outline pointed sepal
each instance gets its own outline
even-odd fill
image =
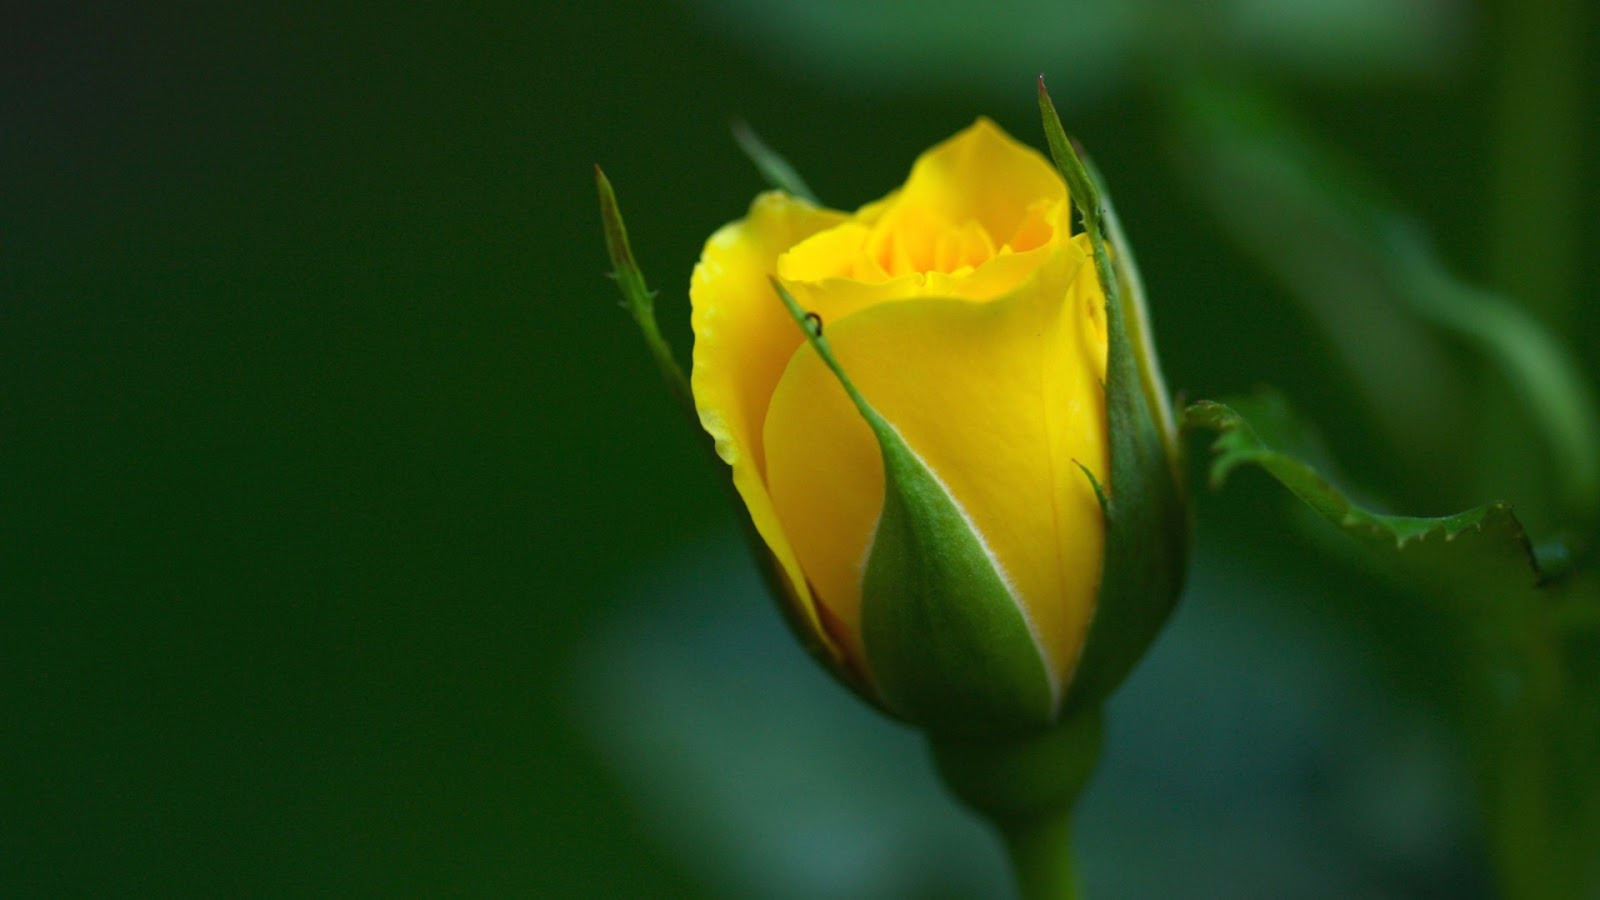
[[[655,293],[648,288],[642,272],[633,255],[624,222],[613,188],[600,166],[595,165],[595,176],[601,214],[609,256],[612,264],[612,276],[617,282],[623,297],[623,304],[634,320],[661,374],[677,398],[692,418],[697,418],[689,381],[659,329],[654,310]]]
[[[1110,464],[1109,485],[1094,484],[1102,499],[1106,523],[1105,559],[1096,611],[1064,705],[1064,713],[1100,702],[1126,677],[1170,615],[1181,592],[1189,548],[1190,522],[1179,445],[1149,332],[1141,285],[1129,248],[1097,176],[1079,156],[1066,135],[1041,77],[1039,84],[1039,103],[1048,146],[1078,211],[1091,244],[1096,271],[1106,298],[1108,346],[1105,390]]]

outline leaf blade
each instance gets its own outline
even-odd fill
[[[1263,470],[1323,519],[1357,542],[1365,550],[1365,561],[1379,572],[1434,593],[1445,591],[1453,596],[1525,593],[1547,581],[1524,529],[1507,502],[1494,502],[1450,515],[1425,517],[1381,514],[1360,504],[1299,457],[1271,445],[1235,406],[1244,407],[1281,437],[1292,429],[1286,404],[1272,394],[1227,404],[1211,401],[1196,402],[1185,411],[1185,425],[1215,433],[1210,478],[1213,488],[1220,488],[1236,469],[1250,464]]]

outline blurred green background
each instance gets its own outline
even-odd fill
[[[687,352],[685,284],[701,242],[763,186],[728,136],[730,121],[745,118],[833,204],[851,209],[899,184],[916,153],[984,113],[1038,146],[1033,77],[1041,71],[1110,183],[1145,272],[1169,384],[1197,398],[1276,383],[1316,418],[1349,472],[1380,483],[1397,473],[1333,343],[1222,230],[1182,162],[1162,84],[1184,75],[1151,50],[1150,32],[1189,47],[1197,65],[1266,87],[1421,220],[1447,259],[1482,278],[1496,10],[1449,2],[1141,3],[1095,12],[1090,4],[879,4],[601,1],[585,4],[478,3],[377,13],[313,4],[39,4],[7,7],[0,79],[0,895],[338,895],[709,896],[730,889],[692,839],[716,793],[640,791],[641,779],[701,776],[639,766],[654,720],[719,690],[748,690],[760,653],[702,656],[700,669],[674,682],[673,638],[788,651],[735,546],[728,498],[656,377],[608,281],[590,168],[599,161],[612,177],[670,337]],[[1284,871],[1254,883],[1269,895],[1309,870],[1273,857],[1267,834],[1299,833],[1354,885],[1309,887],[1304,896],[1481,895],[1483,870],[1445,742],[1407,706],[1428,690],[1420,661],[1383,659],[1385,637],[1427,622],[1329,569],[1285,533],[1276,493],[1244,477],[1227,496],[1200,495],[1201,561],[1195,592],[1124,706],[1086,842],[1150,876],[1106,896],[1160,896],[1163,884],[1226,897],[1229,877],[1198,834]],[[1380,799],[1419,795],[1408,811],[1329,814],[1350,802],[1343,778]],[[1600,312],[1588,303],[1563,324],[1594,368]],[[1400,833],[1387,843],[1328,824],[1372,819]],[[709,745],[742,746],[737,713],[722,733],[695,731]],[[1089,881],[1114,884],[1115,866],[1088,861]],[[1594,296],[1596,252],[1574,275]],[[822,679],[790,658],[793,679]]]

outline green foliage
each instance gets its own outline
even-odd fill
[[[1378,247],[1411,313],[1476,348],[1499,372],[1516,396],[1519,406],[1547,449],[1566,512],[1591,521],[1600,511],[1600,407],[1593,387],[1568,347],[1526,310],[1500,295],[1464,282],[1447,269],[1411,229],[1396,227],[1387,230],[1388,240]]]
[[[1263,394],[1227,405],[1206,400],[1193,405],[1186,411],[1186,425],[1216,433],[1210,475],[1212,486],[1219,489],[1233,471],[1248,463],[1264,470],[1329,523],[1334,525],[1365,548],[1367,561],[1377,569],[1430,592],[1448,591],[1455,596],[1491,596],[1501,600],[1529,594],[1544,580],[1526,534],[1507,503],[1494,503],[1443,517],[1418,517],[1382,514],[1363,507],[1286,448],[1307,445],[1302,430],[1279,395]]]
[[[1566,342],[1510,299],[1472,284],[1453,273],[1431,248],[1420,226],[1404,217],[1357,171],[1292,123],[1289,115],[1260,93],[1196,80],[1178,94],[1180,163],[1196,188],[1215,208],[1221,225],[1297,299],[1328,336],[1377,422],[1390,434],[1393,449],[1430,468],[1454,467],[1449,476],[1465,481],[1470,456],[1459,437],[1481,413],[1479,400],[1464,389],[1476,372],[1457,364],[1447,349],[1460,344],[1515,397],[1507,419],[1488,423],[1495,428],[1533,435],[1547,455],[1543,466],[1556,488],[1546,497],[1524,490],[1518,500],[1544,502],[1560,514],[1591,521],[1600,510],[1600,403]],[[1527,480],[1527,471],[1495,479],[1496,493]],[[1506,464],[1527,470],[1533,461],[1520,457]]]
[[[1504,501],[1432,518],[1384,514],[1341,487],[1281,398],[1269,393],[1231,403],[1197,403],[1187,411],[1187,425],[1216,432],[1211,477],[1215,486],[1246,463],[1265,470],[1333,530],[1329,553],[1385,577],[1423,605],[1426,627],[1396,651],[1422,653],[1416,642],[1436,639],[1451,650],[1433,664],[1452,686],[1447,703],[1475,762],[1484,829],[1501,891],[1508,897],[1588,897],[1600,876],[1587,866],[1600,822],[1600,801],[1593,778],[1600,684],[1594,665],[1600,594],[1592,569],[1593,527],[1600,502],[1600,413],[1594,389],[1568,345],[1575,335],[1554,330],[1530,309],[1561,305],[1540,293],[1557,273],[1528,272],[1501,285],[1521,302],[1471,284],[1440,260],[1420,227],[1402,216],[1350,165],[1302,129],[1264,91],[1197,78],[1176,92],[1178,162],[1229,234],[1272,275],[1322,329],[1387,441],[1378,453],[1411,503],[1423,497],[1510,496],[1519,501],[1522,518]],[[1503,234],[1511,220],[1526,222],[1531,193],[1496,198],[1518,214],[1498,217],[1493,256],[1527,240]],[[1559,155],[1566,134],[1555,121],[1533,141]],[[1558,538],[1533,547],[1523,521]],[[1558,265],[1561,254],[1541,247],[1540,265]]]
[[[1400,75],[1437,68],[1458,35],[1450,4],[1393,3],[1386,0],[1296,0],[1292,2],[1189,0],[1021,0],[983,5],[980,15],[968,0],[923,0],[910,15],[903,3],[869,0],[695,0],[706,15],[772,56],[777,56],[814,78],[858,92],[925,91],[950,86],[1010,97],[1018,78],[1048,67],[1073,88],[1070,102],[1077,103],[1137,79],[1136,61],[1157,68],[1189,53],[1243,56],[1264,67],[1331,81]]]

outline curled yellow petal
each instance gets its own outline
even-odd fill
[[[883,210],[874,227],[881,232],[900,232],[902,242],[912,244],[911,257],[925,262],[921,270],[934,269],[935,249],[941,232],[973,223],[987,234],[996,248],[1007,247],[1016,252],[1030,251],[1052,236],[1035,228],[1037,211],[1043,206],[1068,201],[1066,188],[1052,164],[1036,151],[1015,141],[991,121],[981,117],[970,127],[924,153],[916,163],[906,184]]]
[[[690,292],[695,339],[691,385],[702,424],[714,440],[718,455],[731,466],[734,485],[747,507],[753,523],[778,562],[802,618],[826,645],[836,646],[819,619],[807,582],[773,509],[765,482],[762,425],[773,389],[802,338],[782,306],[774,299],[769,279],[779,255],[803,239],[844,222],[845,214],[817,208],[785,194],[773,192],[758,196],[745,219],[727,225],[710,237],[692,276]]]

